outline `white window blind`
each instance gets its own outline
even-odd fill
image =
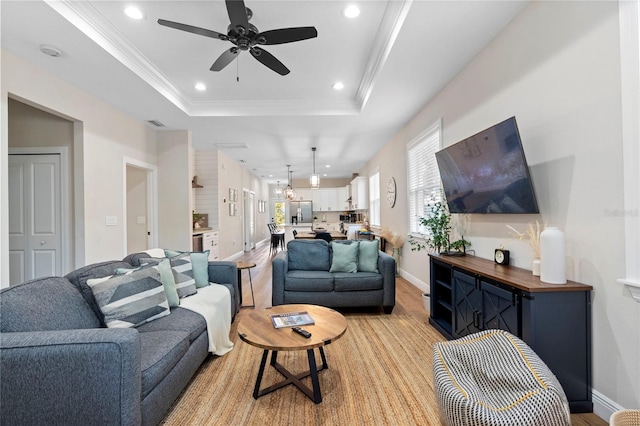
[[[371,225],[376,226],[380,226],[381,221],[380,218],[380,174],[381,173],[377,172],[369,177],[369,209],[370,215],[369,220]]]
[[[413,140],[407,144],[407,162],[408,166],[407,173],[409,210],[409,233],[417,237],[427,235],[427,229],[420,225],[419,218],[427,216],[429,212],[427,205],[430,201],[439,201],[441,196],[441,184],[435,154],[441,147],[441,121],[439,120]]]

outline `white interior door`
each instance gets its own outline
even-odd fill
[[[45,276],[62,275],[61,188],[60,154],[38,155],[20,155],[10,154],[9,159],[9,233],[10,286],[26,280]]]

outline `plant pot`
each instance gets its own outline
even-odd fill
[[[428,314],[430,311],[430,294],[428,293],[423,293],[422,296],[425,310]]]

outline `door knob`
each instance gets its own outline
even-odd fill
[[[41,245],[45,245],[46,243],[43,239],[40,243]]]

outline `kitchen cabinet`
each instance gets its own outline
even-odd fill
[[[296,188],[294,189],[296,194],[295,201],[299,201],[301,200],[308,201],[312,201],[313,197],[313,193],[315,190],[303,188]]]
[[[202,251],[209,250],[208,261],[219,261],[219,231],[209,231],[202,234]]]
[[[336,211],[343,210],[344,202],[340,203],[339,188],[321,188],[313,191],[312,198],[314,211]]]
[[[349,186],[344,186],[346,187],[336,188],[337,198],[337,210],[341,211],[350,210],[350,206],[348,200],[350,195],[349,192]]]
[[[368,209],[368,178],[359,176],[352,180],[351,185],[351,205],[352,209]]]
[[[503,329],[521,338],[537,353],[558,379],[565,392],[572,412],[591,412],[593,408],[591,393],[591,286],[570,281],[562,285],[544,283],[530,271],[510,266],[498,265],[492,261],[472,256],[456,257],[431,254],[430,259],[430,283],[431,305],[429,323],[448,339],[459,338],[485,329]]]

